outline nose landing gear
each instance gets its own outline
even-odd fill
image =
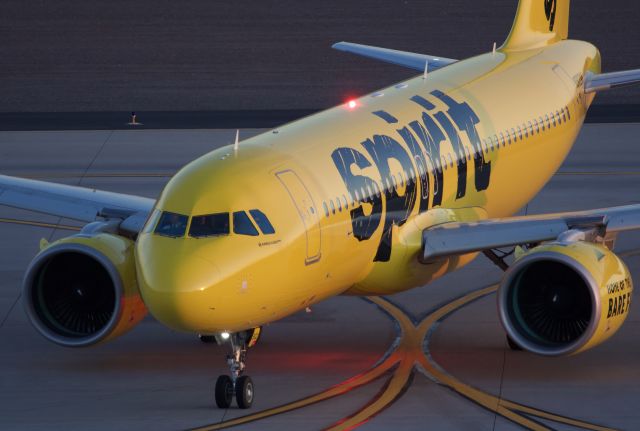
[[[249,376],[243,375],[246,365],[246,354],[248,349],[257,343],[260,332],[260,328],[253,328],[255,329],[232,334],[228,334],[228,341],[231,347],[231,354],[227,356],[227,364],[229,365],[231,376],[225,375],[219,376],[216,382],[215,391],[215,395],[216,405],[220,408],[226,409],[230,407],[234,397],[239,408],[244,409],[250,408],[253,402],[254,396],[254,385],[252,380]]]

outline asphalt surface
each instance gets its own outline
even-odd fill
[[[452,300],[498,282],[502,273],[483,258],[433,284],[388,298],[400,308],[393,313],[389,304],[376,305],[355,297],[339,297],[323,302],[312,309],[267,326],[261,343],[249,352],[248,370],[256,385],[256,401],[251,411],[213,408],[213,386],[218,375],[226,372],[223,347],[201,344],[194,335],[172,332],[149,317],[127,335],[106,344],[86,349],[67,349],[48,343],[30,326],[20,304],[20,281],[42,237],[52,240],[74,232],[47,227],[46,223],[73,225],[71,221],[0,207],[0,428],[26,430],[55,429],[184,429],[215,424],[261,411],[264,415],[237,428],[253,430],[324,429],[354,415],[366,415],[360,429],[513,430],[529,419],[536,426],[557,429],[577,429],[558,420],[580,420],[587,429],[593,424],[609,428],[632,430],[640,428],[640,367],[640,313],[634,305],[622,330],[604,345],[574,357],[550,359],[508,350],[496,311],[494,295],[490,293],[458,306]],[[184,163],[219,146],[232,143],[236,130],[136,130],[116,131],[0,132],[0,172],[156,197],[167,180]],[[576,145],[560,171],[526,209],[528,214],[636,203],[640,200],[640,147],[637,143],[640,125],[634,124],[586,125]],[[379,377],[343,394],[277,415],[272,409],[332,388],[345,388],[345,381],[380,369],[390,362],[392,366]],[[640,233],[623,235],[617,245],[634,277],[640,275]],[[406,316],[422,317],[443,307],[448,314],[429,323],[427,343],[404,339],[413,332]],[[500,405],[530,409],[508,420]],[[425,360],[411,372],[406,363],[425,354]],[[241,138],[251,136],[259,130],[241,130]],[[16,224],[11,220],[35,222],[40,226]],[[405,345],[409,346],[392,352],[394,343]]]
[[[452,58],[467,58],[490,50],[494,42],[502,43],[510,30],[518,2],[514,0],[350,0],[297,0],[229,1],[191,0],[187,3],[164,0],[57,0],[3,0],[0,5],[0,112],[41,112],[222,111],[323,109],[340,103],[351,96],[365,94],[416,74],[412,71],[339,52],[329,48],[338,41],[349,41]],[[640,9],[636,2],[627,0],[579,0],[572,3],[570,37],[592,42],[601,50],[604,71],[640,68]],[[640,87],[599,96],[598,103],[640,103]]]

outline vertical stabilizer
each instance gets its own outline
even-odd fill
[[[512,29],[507,39],[501,48],[505,50],[519,50],[535,48],[549,45],[568,38],[570,0],[520,0]]]

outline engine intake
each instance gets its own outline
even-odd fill
[[[110,234],[101,234],[90,237],[77,236],[63,239],[45,248],[32,262],[27,270],[23,286],[25,307],[30,320],[39,332],[49,340],[61,345],[71,347],[88,346],[121,334],[139,322],[146,313],[135,282],[135,264],[130,240]]]
[[[498,295],[498,305],[501,321],[509,336],[524,349],[542,355],[555,356],[571,354],[586,350],[606,340],[622,325],[628,312],[632,290],[630,275],[624,263],[613,253],[603,246],[585,242],[577,242],[572,244],[556,243],[548,244],[535,248],[521,258],[510,268],[501,284]],[[612,313],[611,307],[615,304],[617,309]]]

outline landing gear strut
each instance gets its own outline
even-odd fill
[[[246,365],[246,356],[248,348],[252,347],[256,343],[260,333],[260,328],[256,328],[251,330],[229,334],[227,340],[230,344],[231,350],[231,354],[227,355],[227,364],[229,365],[231,376],[225,375],[219,376],[216,382],[215,391],[215,395],[216,405],[220,408],[226,409],[230,407],[234,397],[239,408],[244,409],[250,408],[253,402],[254,396],[254,384],[249,376],[243,375]]]

